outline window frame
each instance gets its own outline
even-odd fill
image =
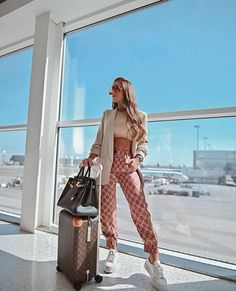
[[[214,263],[214,259],[200,257],[188,254],[184,254],[174,250],[168,250],[162,249],[161,252],[163,257],[163,261],[168,261],[170,265],[172,265],[186,269],[203,273],[206,273],[206,267],[207,265],[209,275],[219,278],[223,277],[231,281],[234,275],[230,274],[222,276],[226,269],[235,269],[233,264],[220,262]],[[213,107],[205,109],[164,112],[148,113],[147,120],[148,122],[174,121],[181,120],[191,120],[213,118],[219,118],[236,117],[236,107],[230,106],[231,107],[215,108]],[[77,19],[76,20],[65,24],[64,29],[64,41],[68,35],[114,19],[124,15],[133,13],[138,10],[145,9],[148,7],[168,1],[168,0],[163,1],[150,3],[141,7],[128,9],[122,12],[118,9],[114,9],[114,11],[107,11]],[[102,118],[85,118],[87,119],[63,120],[58,120],[56,125],[58,133],[61,128],[68,128],[80,126],[84,127],[94,125],[99,125]],[[145,255],[140,246],[135,246],[124,240],[120,240],[119,246],[123,251],[144,257]],[[57,233],[59,227],[55,224],[52,224],[53,231]],[[105,247],[105,241],[103,235],[100,240],[100,245]],[[62,73],[64,69],[64,62],[63,60]],[[61,83],[63,83],[63,73],[62,75]],[[62,97],[62,89],[60,95],[60,100]],[[57,142],[57,149],[59,145],[59,139]],[[64,58],[65,56],[65,45],[64,47]],[[57,191],[55,187],[53,191]]]

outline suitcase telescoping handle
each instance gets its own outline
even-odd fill
[[[86,270],[87,283],[89,280],[89,276],[90,278],[89,274],[90,276],[90,270]]]
[[[92,167],[93,172],[92,173],[95,178],[96,176],[98,195],[99,206],[98,209],[98,222],[97,241],[97,256],[96,260],[97,260],[96,268],[96,272],[97,276],[96,275],[95,280],[97,280],[97,282],[101,282],[102,280],[102,276],[99,275],[99,254],[100,236],[100,218],[101,200],[101,180],[102,168],[103,170],[102,164],[98,163],[97,159],[93,160]]]
[[[91,241],[91,237],[92,225],[92,220],[89,216],[88,218],[88,222],[87,233],[87,242],[90,242]]]

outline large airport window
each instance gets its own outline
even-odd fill
[[[26,124],[27,122],[29,95],[31,73],[32,53],[32,47],[9,54],[0,58],[0,98],[1,102],[0,113],[0,125],[9,125]]]
[[[28,111],[29,95],[31,73],[32,53],[32,48],[30,47],[9,54],[4,56],[0,57],[0,98],[1,102],[0,113],[0,211],[6,213],[21,216],[21,202],[23,182],[23,176],[25,152],[26,128]]]
[[[66,35],[66,41],[64,75],[61,112],[61,120],[67,120],[100,117],[104,109],[110,107],[111,100],[108,94],[108,88],[115,77],[123,76],[131,80],[135,85],[140,108],[149,113],[209,108],[217,108],[235,105],[236,83],[236,58],[235,9],[233,1],[223,1],[204,0],[196,1],[182,0],[180,1],[170,1],[121,17]]]
[[[231,129],[236,127],[236,118],[217,118],[215,119],[207,119],[161,122],[149,122],[149,152],[141,168],[145,183],[145,193],[160,242],[160,247],[170,249],[201,256],[236,263],[235,258],[232,254],[236,254],[235,242],[236,216],[234,209],[236,201],[236,138]],[[96,134],[97,127],[90,126],[86,127],[66,128],[60,129],[56,198],[57,201],[69,177],[74,175],[78,172],[80,160],[87,155]],[[118,213],[119,237],[128,240],[142,242],[131,219],[129,209],[121,189],[118,184],[117,189]],[[59,208],[55,207],[54,223],[58,223],[58,214]],[[216,130],[225,127],[224,131]]]
[[[213,119],[174,121],[169,122],[149,123],[149,153],[142,167],[145,183],[145,191],[159,238],[161,247],[228,262],[236,264],[236,249],[235,245],[236,229],[236,215],[235,211],[236,195],[236,136],[232,130],[236,125],[236,118],[219,118]],[[125,221],[124,212],[122,207],[122,221]],[[224,128],[223,132],[218,130]]]
[[[24,159],[25,151],[25,147],[26,131],[13,131],[9,132],[0,132],[0,190],[0,211],[3,212],[13,214],[20,216],[21,210],[21,204],[23,181]]]
[[[60,128],[56,191],[56,202],[69,176],[77,173],[79,161],[86,156],[95,136],[97,127],[87,126],[70,128],[71,122],[66,129],[66,122],[71,121],[89,125],[93,118],[101,118],[103,110],[111,108],[111,100],[108,90],[113,80],[119,76],[125,77],[133,82],[136,90],[139,108],[149,114],[153,114],[148,124],[149,130],[149,153],[141,167],[145,183],[144,190],[158,235],[160,247],[214,259],[236,263],[235,232],[236,215],[234,209],[236,193],[236,139],[233,129],[236,125],[235,118],[224,116],[224,108],[235,106],[236,62],[234,56],[236,45],[235,25],[232,1],[226,1],[200,0],[190,4],[188,0],[166,1],[161,5],[154,5],[145,9],[67,34],[65,38],[65,53],[62,85],[60,118],[63,122],[63,128]],[[142,242],[131,220],[128,206],[119,185],[117,187],[119,238]],[[221,112],[217,118],[203,118],[200,114],[196,120],[191,110],[204,109],[205,116],[217,107]],[[189,119],[172,121],[179,111],[186,111]],[[58,209],[55,205],[54,222],[58,223]],[[166,121],[160,121],[159,114],[166,115]]]

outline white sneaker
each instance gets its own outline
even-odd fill
[[[156,290],[161,291],[167,291],[167,281],[163,273],[163,269],[161,265],[157,263],[154,265],[150,263],[149,258],[145,261],[144,267],[149,274],[151,279],[151,284]]]
[[[113,249],[110,249],[108,255],[108,256],[105,262],[104,268],[104,272],[109,273],[113,273],[115,269],[117,261],[118,261],[118,254],[117,250]]]

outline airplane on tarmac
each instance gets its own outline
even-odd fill
[[[143,173],[145,182],[146,181],[150,181],[150,182],[160,178],[162,178],[166,180],[166,182],[171,180],[177,182],[188,182],[189,180],[189,178],[185,175],[178,169],[162,168],[143,168],[145,167],[141,168],[141,172]]]

